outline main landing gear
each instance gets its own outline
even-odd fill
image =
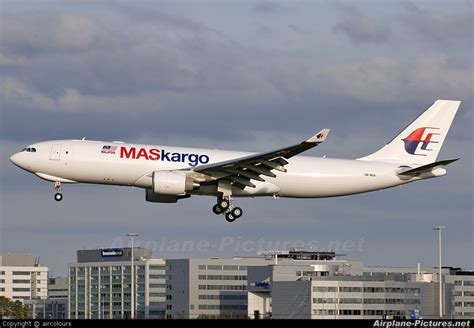
[[[226,197],[218,198],[217,202],[218,203],[214,205],[212,209],[214,214],[218,215],[220,214],[224,214],[227,221],[229,222],[233,222],[237,219],[241,217],[243,213],[243,210],[239,207],[234,207],[230,196]]]
[[[59,202],[60,201],[63,199],[63,196],[61,192],[61,182],[54,182],[54,187],[56,191],[55,196],[54,194],[54,199]]]

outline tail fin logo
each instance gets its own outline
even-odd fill
[[[433,141],[432,138],[434,136],[439,135],[439,133],[431,132],[429,131],[435,130],[439,130],[439,128],[427,127],[423,127],[417,129],[410,133],[407,137],[403,139],[406,152],[413,155],[426,156],[425,152],[433,151],[427,148],[430,143],[438,143],[438,141]],[[416,153],[418,146],[421,142],[422,144],[418,152]],[[423,138],[425,131],[427,132],[426,136]]]

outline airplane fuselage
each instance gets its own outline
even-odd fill
[[[188,169],[194,165],[210,164],[247,156],[254,153],[231,151],[162,146],[82,140],[59,140],[38,143],[28,146],[35,149],[35,152],[20,152],[12,156],[12,161],[22,168],[46,180],[68,183],[87,183],[138,187],[148,189],[152,189],[152,173],[156,171]],[[285,166],[288,172],[277,172],[275,177],[266,177],[265,182],[255,181],[255,188],[235,189],[232,194],[237,197],[268,196],[303,198],[315,198],[339,196],[367,192],[392,187],[425,178],[444,175],[442,171],[435,174],[404,179],[395,174],[403,164],[301,156],[296,156],[288,160],[289,164]],[[216,186],[203,186],[188,193],[213,196],[218,194]]]

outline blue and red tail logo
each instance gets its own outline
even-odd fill
[[[413,155],[426,156],[426,154],[420,153],[416,153],[419,144],[422,143],[420,150],[423,151],[433,151],[427,148],[430,143],[438,143],[438,141],[433,141],[432,138],[435,135],[439,135],[439,133],[429,132],[429,130],[439,130],[439,128],[427,127],[423,127],[417,129],[410,133],[407,137],[403,139],[406,152]],[[428,132],[423,140],[423,137],[426,131]]]

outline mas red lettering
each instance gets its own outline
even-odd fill
[[[129,151],[128,152],[126,147],[121,147],[120,150],[120,157],[123,158],[132,158],[134,159],[136,155],[136,151],[135,147],[131,147]]]
[[[141,159],[139,158],[143,157],[147,160],[149,159],[148,156],[147,152],[145,148],[140,148],[140,149],[136,157],[136,159]]]
[[[156,149],[153,149],[153,148],[149,150],[150,156],[149,154],[149,159],[152,160],[159,160],[160,158],[160,150]]]

